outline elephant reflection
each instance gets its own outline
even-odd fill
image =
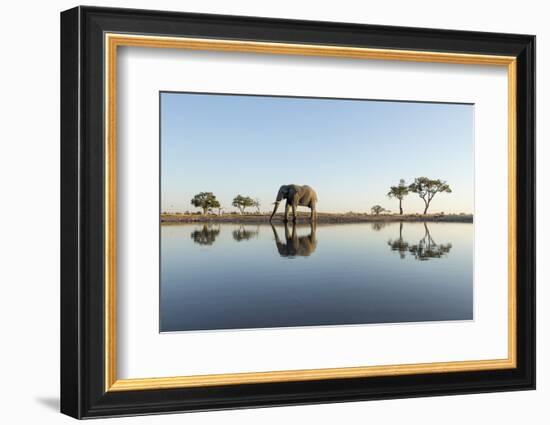
[[[202,229],[197,229],[193,231],[190,235],[194,242],[200,245],[209,245],[207,246],[213,245],[216,239],[220,232],[220,228],[213,228],[205,224],[204,223]]]
[[[402,234],[403,228],[403,222],[400,222],[399,237],[398,239],[388,241],[391,250],[396,251],[399,253],[401,259],[405,259],[407,251],[415,260],[425,261],[432,259],[445,257],[450,251],[452,247],[452,243],[442,244],[437,244],[431,235],[427,223],[423,223],[425,231],[424,235],[417,244],[411,244],[405,241]]]
[[[316,226],[314,221],[310,225],[310,231],[309,235],[302,236],[298,236],[296,230],[296,224],[292,223],[292,231],[290,232],[287,223],[284,224],[285,230],[285,236],[286,242],[281,241],[276,229],[272,224],[272,228],[278,252],[283,257],[310,256],[315,250],[317,245],[316,232]]]
[[[249,230],[244,227],[246,226],[240,226],[239,229],[234,230],[232,233],[233,239],[238,242],[246,240],[249,240],[255,237],[258,237],[259,233],[259,228],[258,226],[256,230]]]

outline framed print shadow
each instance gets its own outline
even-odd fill
[[[535,389],[535,36],[89,7],[78,7],[61,13],[61,413],[84,418]]]

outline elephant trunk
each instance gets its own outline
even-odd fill
[[[275,202],[278,203],[282,201],[284,199],[285,195],[285,188],[284,186],[280,188],[277,195],[276,200]]]
[[[277,210],[279,205],[279,201],[276,201],[274,204],[274,208],[269,221],[271,222]]]

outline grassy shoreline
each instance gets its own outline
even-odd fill
[[[351,223],[374,222],[446,222],[469,223],[473,223],[473,215],[469,214],[406,214],[402,215],[390,214],[385,214],[375,215],[363,213],[318,213],[317,223]],[[266,213],[238,215],[239,214],[230,214],[218,215],[210,214],[206,215],[186,214],[173,214],[163,213],[160,218],[162,224],[193,223],[269,223],[270,214]],[[298,214],[297,222],[309,222],[309,214]],[[283,214],[278,214],[273,218],[273,222],[283,222]]]

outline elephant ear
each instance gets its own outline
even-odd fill
[[[288,198],[286,199],[294,199],[297,193],[297,187],[294,185],[289,185],[288,192]]]
[[[286,198],[286,193],[288,189],[288,186],[286,185],[282,185],[279,189],[276,199],[276,202],[280,202],[282,199]]]

